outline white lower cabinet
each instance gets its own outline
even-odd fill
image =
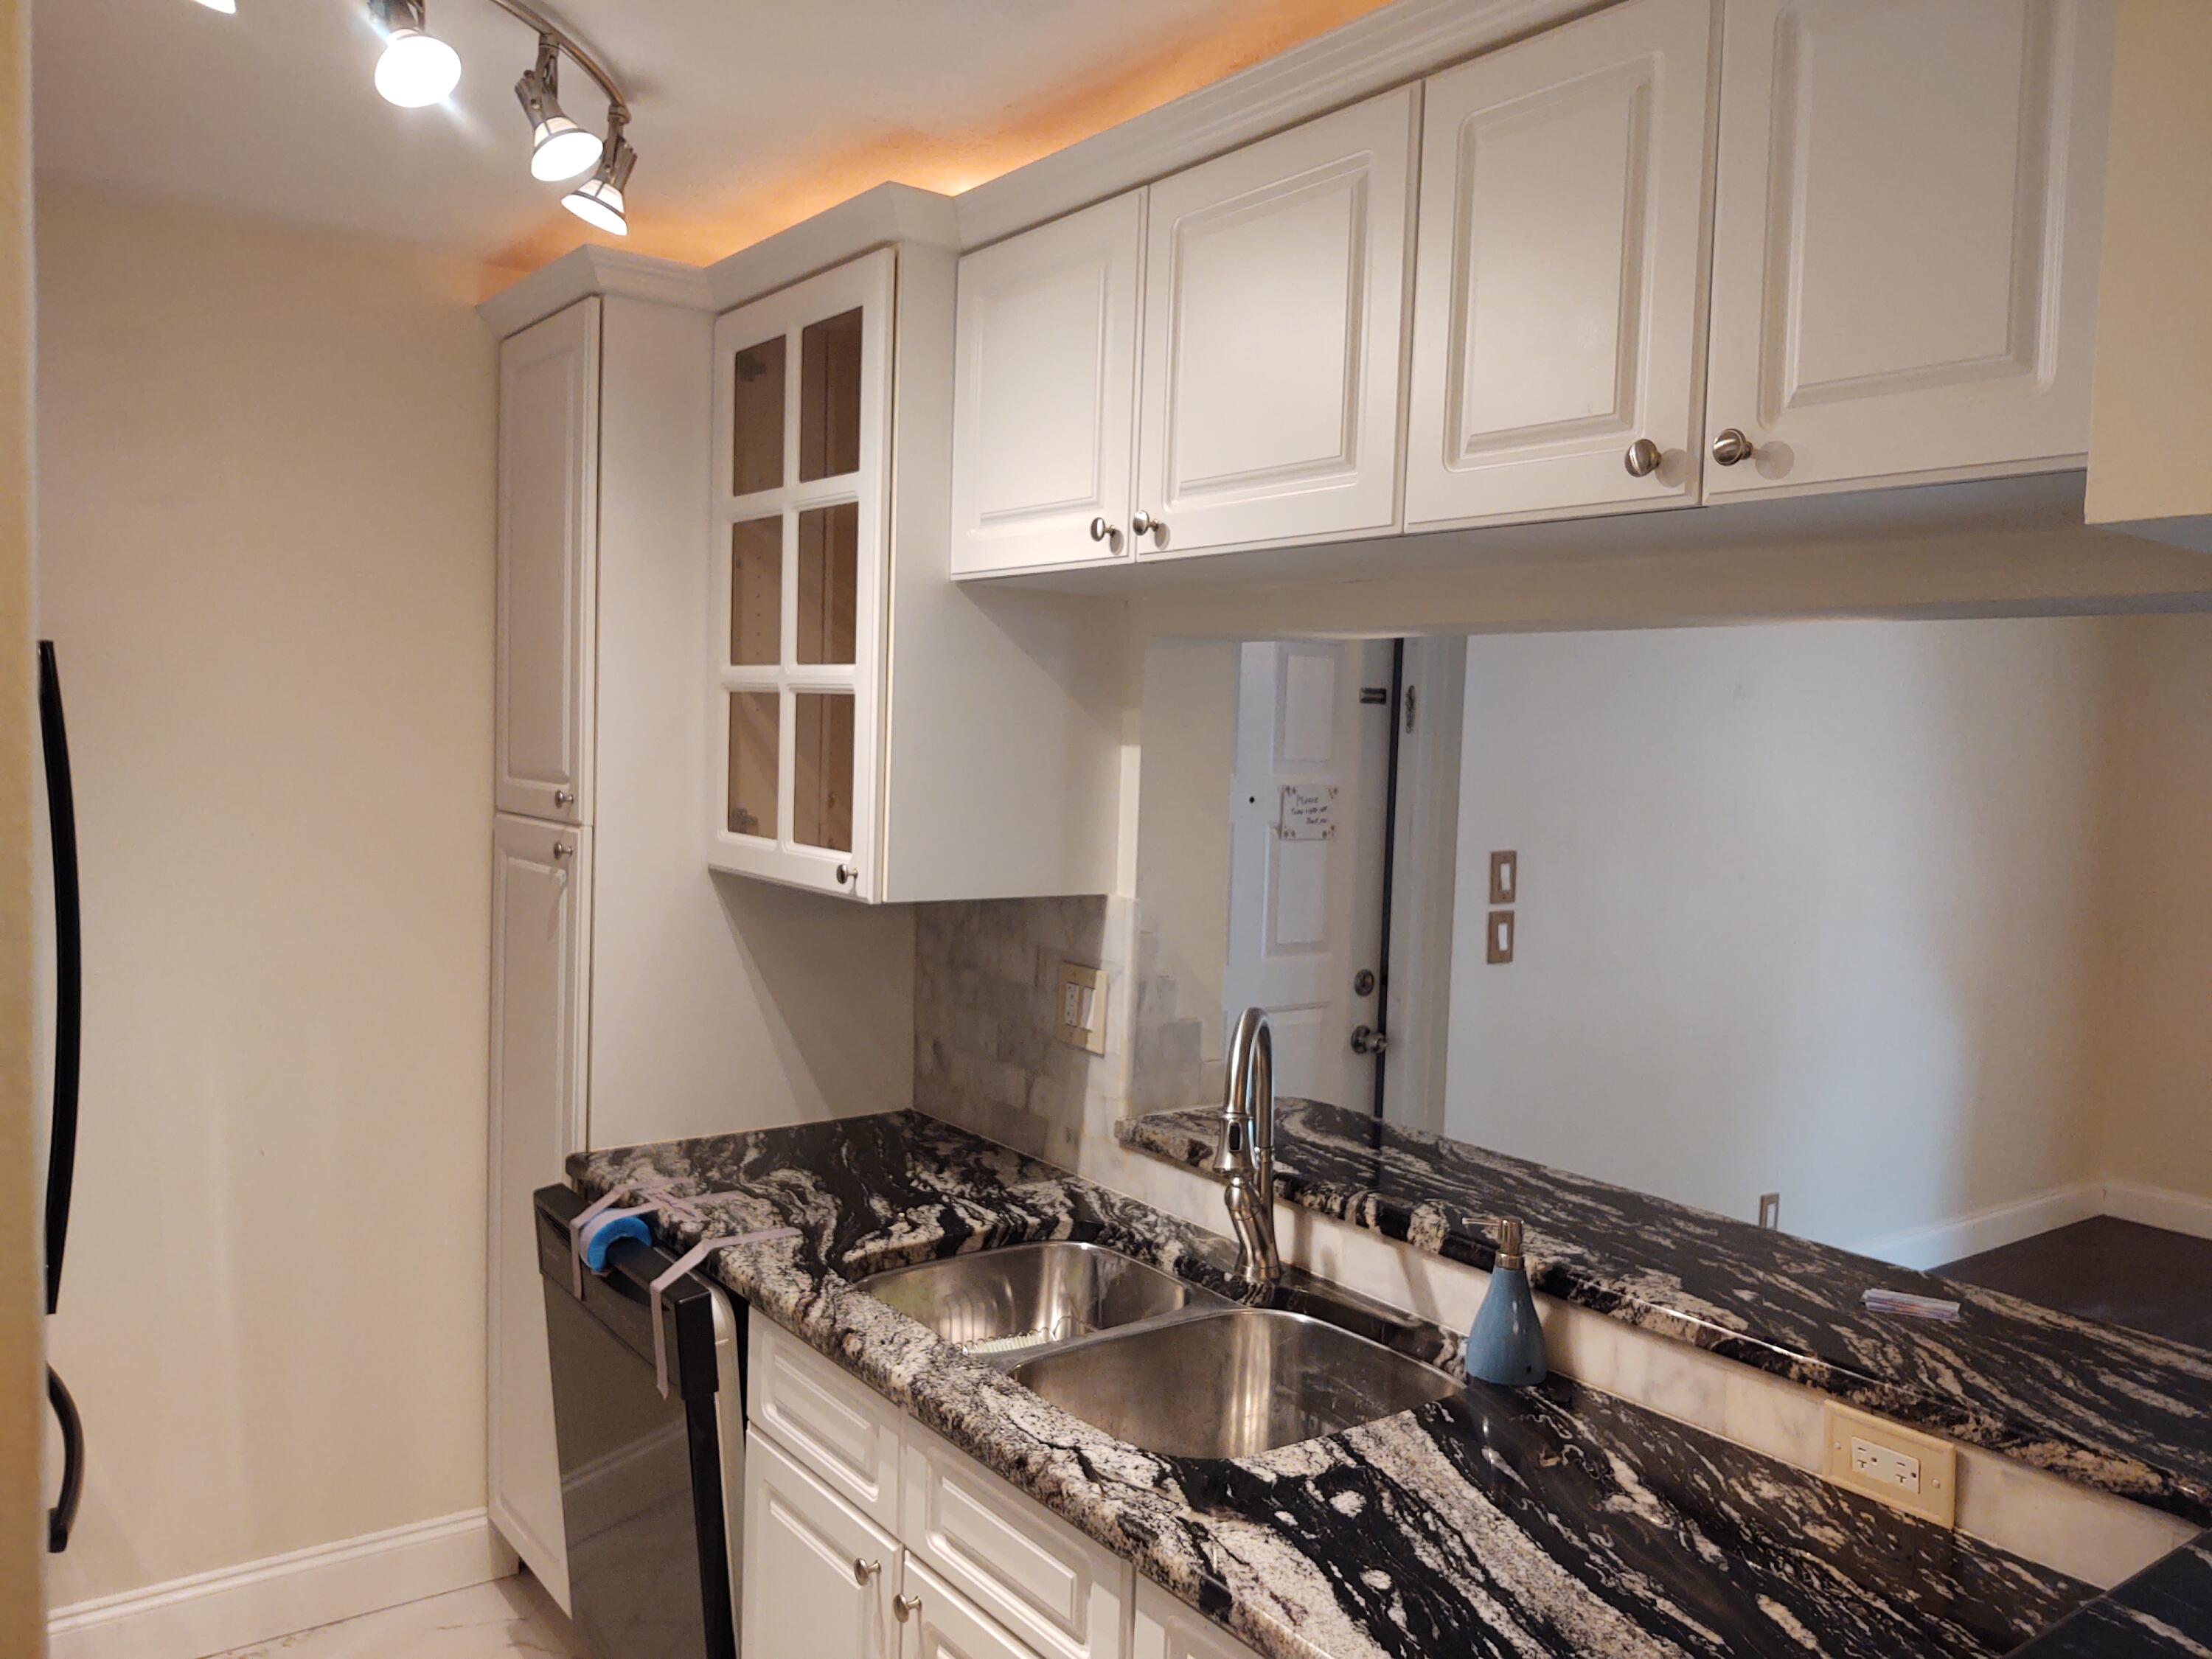
[[[832,1655],[859,1659],[890,1659],[895,1650],[892,1588],[902,1571],[897,1544],[769,1439],[755,1431],[748,1433],[744,1516],[741,1652],[749,1659],[824,1659]]]
[[[1254,1650],[1236,1640],[1149,1581],[1140,1579],[1136,1583],[1132,1659],[1256,1659]]]
[[[742,1654],[753,1659],[1128,1659],[1129,1612],[1134,1593],[1133,1568],[763,1318],[751,1322],[742,1559]],[[888,1485],[854,1482],[854,1469],[883,1466],[855,1449],[892,1446]],[[872,1504],[888,1499],[898,1534],[873,1521],[846,1493],[858,1492]],[[840,1386],[822,1389],[827,1370]]]

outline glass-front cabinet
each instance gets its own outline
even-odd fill
[[[716,519],[711,776],[716,779],[709,861],[716,867],[867,899],[874,898],[889,518],[890,340],[896,252],[885,249],[723,315],[716,325]]]

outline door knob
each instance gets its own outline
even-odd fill
[[[1385,1053],[1389,1045],[1388,1034],[1375,1030],[1371,1026],[1363,1024],[1356,1027],[1351,1036],[1351,1047],[1357,1054],[1380,1056]]]
[[[1662,453],[1657,445],[1647,437],[1639,437],[1628,447],[1624,458],[1625,467],[1630,476],[1639,479],[1650,477],[1657,471],[1662,462]]]
[[[1133,533],[1139,537],[1152,536],[1157,540],[1164,536],[1166,526],[1163,520],[1142,510],[1139,510],[1132,516],[1131,527]]]
[[[1741,429],[1731,427],[1724,429],[1715,437],[1711,447],[1711,454],[1717,463],[1723,466],[1734,466],[1754,455],[1756,447]]]

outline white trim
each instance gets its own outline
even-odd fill
[[[717,313],[766,295],[880,247],[907,242],[953,249],[958,244],[954,198],[909,185],[887,181],[717,261],[703,272]]]
[[[2135,1182],[2108,1179],[2104,1184],[2103,1213],[2118,1218],[2203,1238],[2212,1239],[2212,1199]]]
[[[679,262],[590,246],[576,248],[478,304],[477,313],[497,338],[503,339],[584,298],[594,295],[616,295],[704,311],[713,303],[706,271]]]
[[[1912,1269],[1923,1271],[2104,1213],[2106,1183],[2093,1181],[2046,1190],[1917,1228],[1893,1233],[1850,1247],[1859,1254]]]
[[[516,1571],[517,1559],[480,1508],[71,1605],[55,1611],[48,1622],[52,1659],[132,1659],[149,1654],[197,1659],[509,1576]]]
[[[1221,81],[969,190],[956,199],[961,248],[988,243],[1415,80],[1468,58],[1601,8],[1605,0],[1398,0],[1390,4]]]

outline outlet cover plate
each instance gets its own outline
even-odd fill
[[[1063,960],[1060,966],[1054,1000],[1055,1036],[1061,1043],[1098,1055],[1104,1054],[1108,977],[1100,969]]]
[[[1825,1474],[1833,1483],[1946,1528],[1954,1527],[1957,1496],[1956,1448],[1951,1443],[1832,1401],[1825,1412]],[[1905,1482],[1917,1480],[1917,1491]]]

